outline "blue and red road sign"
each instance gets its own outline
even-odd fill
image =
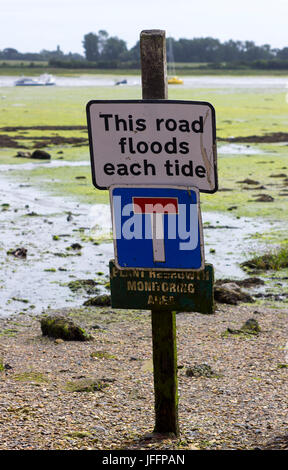
[[[201,215],[199,204],[199,194],[198,189],[171,186],[167,187],[143,186],[111,186],[110,192],[116,265],[120,268],[134,268],[168,270],[199,270],[204,268],[204,258]]]

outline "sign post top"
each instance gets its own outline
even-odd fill
[[[145,30],[141,32],[140,39],[141,65],[142,93],[142,97],[145,99],[168,99],[168,92],[166,48],[166,42],[165,31],[161,30]]]

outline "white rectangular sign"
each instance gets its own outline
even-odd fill
[[[140,185],[151,184],[156,186],[167,185],[176,185],[185,187],[194,186],[203,192],[214,193],[217,189],[215,112],[211,103],[203,102],[162,100],[145,100],[113,101],[96,100],[88,102],[87,109],[87,114],[93,184],[99,189],[106,189],[113,185]]]

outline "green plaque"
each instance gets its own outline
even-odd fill
[[[213,291],[214,277],[213,265],[209,264],[205,264],[205,268],[201,271],[167,271],[131,269],[123,269],[119,270],[115,265],[114,260],[110,260],[110,265],[111,304],[113,308],[129,309],[170,310],[194,312],[199,312],[205,314],[210,314],[214,313],[214,295]]]

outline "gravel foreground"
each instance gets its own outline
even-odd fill
[[[106,307],[55,311],[53,313],[68,316],[94,336],[94,341],[82,342],[67,342],[42,337],[39,317],[22,315],[0,320],[0,363],[5,367],[0,373],[0,450],[30,449],[34,450],[85,449],[105,450],[122,449],[191,449],[249,449],[288,449],[287,379],[288,369],[288,331],[287,320],[288,308],[242,304],[238,306],[219,305],[215,315],[177,313],[177,331],[179,398],[179,419],[181,436],[177,438],[153,435],[154,408],[151,325],[149,312],[114,310]],[[248,318],[257,319],[261,328],[259,336],[228,334],[227,328],[238,330]],[[187,369],[197,364],[208,364],[215,373],[213,377],[193,377],[186,375]]]

